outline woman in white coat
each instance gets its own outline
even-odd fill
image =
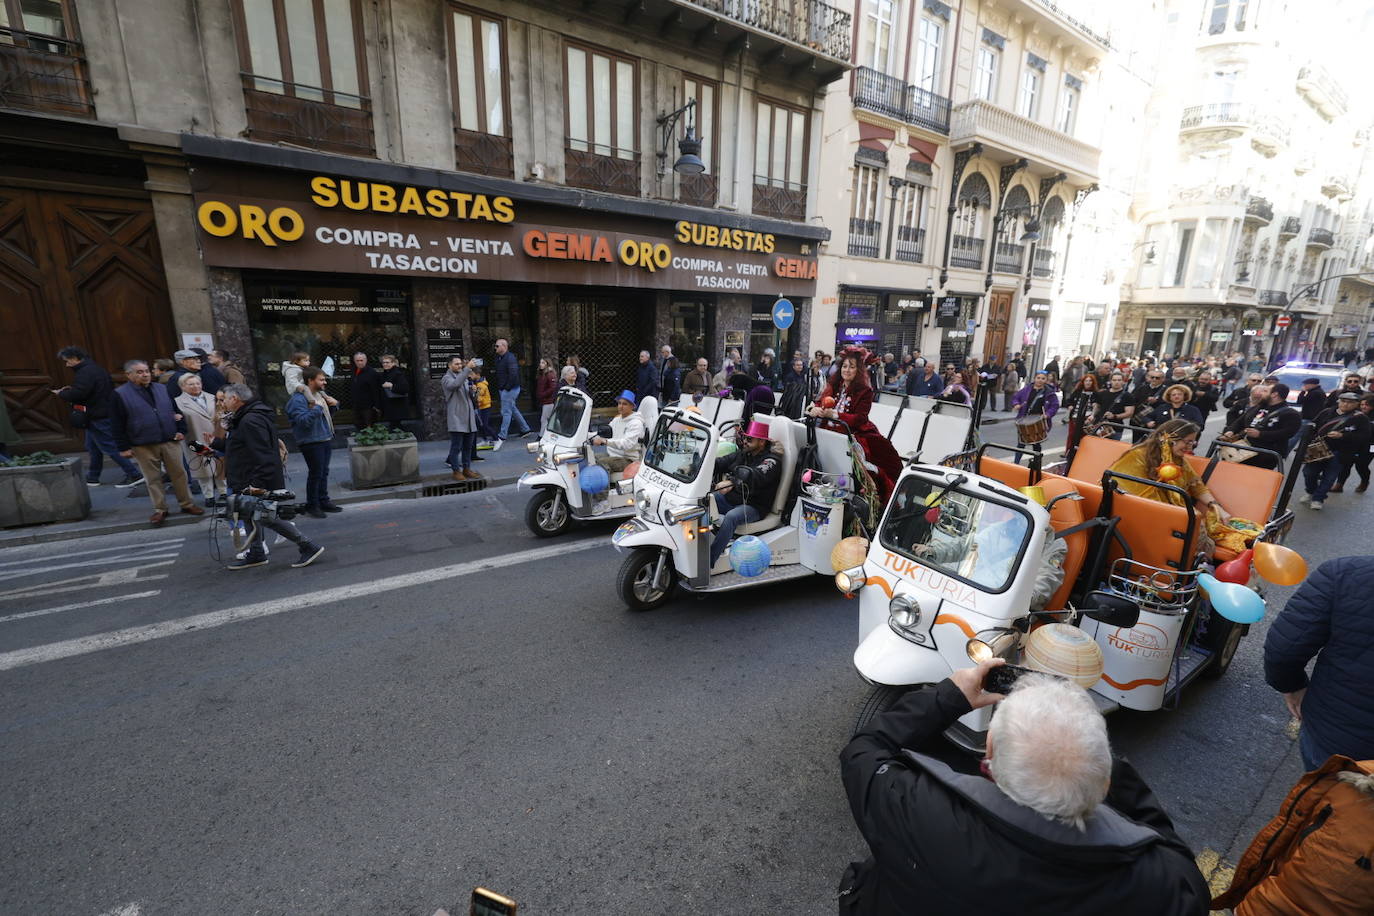
[[[200,484],[207,506],[215,506],[217,493],[224,491],[223,478],[215,459],[198,455],[188,449],[188,443],[200,443],[204,441],[204,434],[209,433],[218,436],[223,434],[217,422],[217,410],[215,398],[204,392],[201,377],[194,373],[185,373],[177,379],[182,392],[176,399],[176,409],[183,417],[187,427],[187,434],[183,443],[183,451],[192,475]]]

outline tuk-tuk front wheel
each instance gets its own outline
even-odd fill
[[[908,691],[929,685],[911,686],[899,686],[875,685],[859,705],[851,737],[864,730],[874,717],[893,708],[896,704]]]
[[[664,548],[638,548],[633,550],[623,563],[617,576],[618,588],[622,599],[631,610],[640,611],[653,610],[663,605],[668,600],[677,581],[677,575],[671,554]]]
[[[535,492],[527,507],[526,514],[527,527],[537,536],[546,538],[557,536],[566,532],[572,524],[572,516],[563,491],[555,487],[542,487]]]

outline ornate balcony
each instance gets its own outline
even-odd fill
[[[948,134],[950,117],[950,99],[921,89],[867,67],[855,69],[852,95],[855,107],[869,110],[908,124],[918,125],[939,133]]]
[[[925,230],[908,226],[900,226],[897,231],[894,256],[895,260],[920,263],[924,257]]]
[[[807,188],[805,184],[786,182],[761,176],[755,176],[753,203],[753,214],[761,216],[765,216],[794,221],[801,221],[805,219]]]
[[[998,242],[995,247],[994,270],[1005,273],[1020,274],[1024,265],[1025,245],[1007,242]]]
[[[1272,222],[1274,215],[1272,204],[1265,198],[1256,196],[1250,198],[1246,208],[1245,219],[1263,226],[1267,226]]]
[[[1033,266],[1033,275],[1038,278],[1049,278],[1054,276],[1055,268],[1056,253],[1050,249],[1037,248],[1034,253]]]
[[[1331,229],[1319,228],[1314,228],[1309,231],[1307,242],[1307,247],[1316,250],[1329,250],[1334,244],[1334,234]]]
[[[95,117],[84,55],[81,43],[8,28],[0,28],[0,108],[14,109],[85,118]]]
[[[1095,180],[1098,174],[1100,153],[1099,149],[1059,131],[1013,113],[984,100],[976,100],[956,105],[952,111],[950,132],[951,146],[958,147],[978,142],[1062,171],[1079,180]]]
[[[327,151],[359,156],[373,156],[375,151],[369,98],[341,93],[327,93],[334,101],[321,101],[308,96],[326,97],[325,90],[300,84],[293,84],[242,73],[249,138],[266,142],[281,142]],[[279,86],[281,91],[263,91],[259,87],[265,85]]]
[[[514,178],[511,139],[506,137],[464,130],[454,127],[456,170],[507,178]]]
[[[1324,67],[1318,64],[1312,64],[1300,69],[1297,75],[1296,88],[1299,93],[1328,120],[1344,114],[1348,107],[1347,94]]]
[[[1336,198],[1343,201],[1348,200],[1352,197],[1350,182],[1347,177],[1340,175],[1331,175],[1322,181],[1321,192],[1329,198]]]
[[[955,267],[975,269],[982,269],[984,262],[983,256],[985,245],[985,240],[981,238],[959,235],[952,235],[950,264]]]
[[[1251,138],[1251,146],[1258,152],[1267,157],[1271,157],[1290,144],[1290,128],[1274,114],[1256,114],[1255,125]]]
[[[874,220],[867,220],[851,218],[849,224],[848,254],[852,256],[874,258],[879,257],[879,241],[881,233],[881,222]]]
[[[1284,219],[1279,232],[1280,239],[1290,239],[1297,236],[1301,231],[1301,220],[1297,217],[1288,217]]]
[[[780,58],[783,63],[795,66],[808,58],[822,57],[829,66],[821,82],[826,82],[847,68],[850,59],[853,23],[851,13],[819,0],[673,0],[672,5],[705,11],[713,21],[698,29],[699,40],[709,34],[731,28],[742,31],[742,37],[727,33],[723,37],[729,42],[756,36],[766,40],[752,42],[765,60]],[[646,18],[657,29],[662,17],[652,17],[652,10],[647,10],[651,15]],[[625,17],[628,22],[636,8],[632,5]],[[695,22],[683,22],[684,27],[694,28]]]
[[[1263,289],[1258,291],[1256,298],[1257,304],[1263,306],[1279,307],[1282,308],[1288,306],[1288,297],[1286,292],[1282,290]]]
[[[587,150],[587,142],[568,140],[565,149],[566,176],[565,183],[570,186],[629,196],[640,196],[640,154],[636,151],[614,149],[607,147],[597,147],[597,151]]]
[[[1180,121],[1179,130],[1181,134],[1207,134],[1211,139],[1224,140],[1239,136],[1255,124],[1255,108],[1249,104],[1234,102],[1223,102],[1190,106],[1184,109]]]

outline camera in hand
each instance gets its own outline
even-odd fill
[[[192,452],[197,455],[203,457],[209,457],[214,455],[214,451],[207,445],[203,443],[188,439],[187,443]]]
[[[223,518],[236,516],[242,519],[276,519],[287,521],[293,519],[298,513],[298,506],[290,504],[296,497],[293,491],[283,489],[269,491],[245,492],[236,494],[232,493],[228,494],[223,505]]]

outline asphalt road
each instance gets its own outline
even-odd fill
[[[682,597],[657,613],[627,613],[611,587],[618,561],[605,523],[551,542],[534,539],[520,521],[526,495],[503,488],[480,494],[357,505],[310,528],[328,552],[308,570],[289,569],[294,550],[283,543],[267,568],[228,573],[207,554],[208,524],[12,549],[0,553],[0,799],[0,913],[105,913],[136,904],[140,913],[431,913],[440,906],[463,911],[472,885],[490,886],[518,898],[522,913],[830,913],[839,872],[865,851],[839,789],[836,759],[864,690],[849,662],[856,636],[855,610],[820,577],[703,600]],[[1194,848],[1235,856],[1300,772],[1285,713],[1260,673],[1261,623],[1223,680],[1196,685],[1173,712],[1113,715],[1109,723],[1116,747],[1134,759]],[[1368,529],[1374,497],[1334,496],[1320,516],[1302,509],[1291,543],[1314,562],[1352,551],[1349,532]],[[1009,423],[985,428],[991,440],[1011,436]],[[1271,611],[1290,590],[1271,590]]]

